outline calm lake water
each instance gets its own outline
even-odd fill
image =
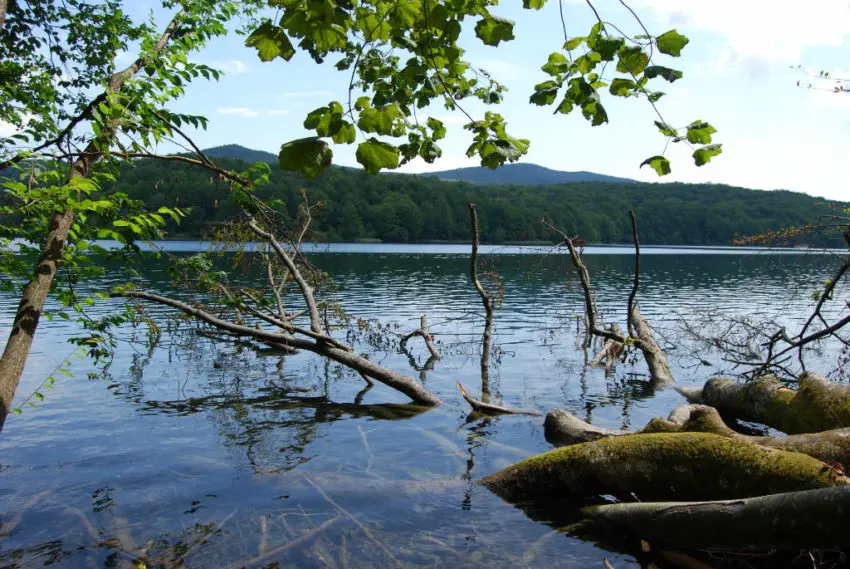
[[[420,376],[428,351],[414,338],[412,361],[400,351],[362,343],[357,347],[387,367],[421,378],[446,404],[420,414],[392,407],[406,398],[380,384],[367,391],[358,375],[310,354],[281,357],[193,334],[169,332],[169,311],[151,305],[150,314],[165,330],[155,351],[124,341],[107,372],[90,381],[88,362],[72,360],[73,379],[57,373],[56,390],[45,390],[45,400],[8,420],[0,439],[0,567],[138,567],[141,559],[150,567],[600,567],[605,556],[617,567],[636,566],[637,543],[593,543],[573,537],[504,503],[474,481],[518,460],[552,447],[543,438],[542,417],[514,416],[468,421],[469,409],[455,388],[458,381],[476,396],[480,393],[480,302],[468,280],[468,248],[464,246],[320,246],[311,259],[337,283],[334,294],[350,313],[391,323],[391,334],[416,329],[420,314],[427,313],[444,357]],[[543,413],[560,406],[601,426],[635,428],[685,402],[673,389],[655,391],[647,382],[643,362],[620,364],[612,374],[584,367],[585,355],[576,345],[576,315],[582,312],[580,292],[561,255],[545,249],[492,248],[487,258],[504,282],[504,303],[496,315],[490,386],[494,401]],[[693,355],[678,326],[681,318],[697,323],[704,310],[775,318],[793,326],[811,306],[811,291],[831,275],[834,259],[813,253],[772,254],[758,251],[646,249],[642,258],[640,302],[643,312],[660,331],[679,384],[696,385],[728,366],[711,354]],[[632,277],[631,249],[606,248],[585,253],[602,311],[609,320],[623,318]],[[25,400],[73,349],[65,340],[79,332],[73,322],[43,320],[17,398]],[[148,261],[140,268],[148,290],[172,290],[162,264]],[[0,335],[6,337],[17,299],[0,295]],[[838,378],[834,353],[827,351],[812,358],[813,368]],[[88,289],[105,289],[119,281],[113,277],[85,284]],[[143,340],[144,330],[123,330],[125,340]],[[197,244],[171,244],[174,251],[193,251]],[[95,314],[116,308],[115,302],[94,307]]]

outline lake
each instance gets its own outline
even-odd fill
[[[17,397],[22,402],[52,373],[57,377],[55,390],[43,390],[46,399],[8,419],[0,440],[0,567],[186,567],[601,567],[605,556],[617,567],[637,566],[638,543],[586,541],[557,530],[554,518],[531,519],[475,483],[479,479],[523,458],[552,448],[543,436],[543,417],[519,415],[473,420],[455,385],[459,381],[476,397],[480,394],[481,303],[468,279],[468,246],[317,245],[310,259],[333,277],[333,295],[349,313],[390,324],[379,333],[361,335],[358,349],[388,368],[419,378],[446,403],[424,413],[397,406],[405,397],[379,384],[368,391],[358,374],[307,353],[287,357],[193,334],[161,307],[147,306],[149,314],[164,330],[158,346],[152,352],[143,347],[144,330],[125,329],[113,363],[103,373],[73,358],[70,377],[55,371],[74,349],[65,340],[80,331],[72,321],[43,319]],[[496,313],[489,383],[493,401],[542,413],[562,407],[600,426],[633,429],[685,402],[673,389],[653,390],[641,359],[620,364],[612,373],[584,367],[585,353],[576,345],[577,316],[583,311],[580,290],[564,256],[550,249],[493,248],[482,259],[503,279],[504,302]],[[794,328],[812,307],[811,292],[832,274],[835,259],[809,251],[647,248],[643,253],[639,299],[644,315],[657,327],[679,385],[696,385],[733,366],[712,353],[700,352],[681,333],[681,320],[700,325],[706,312],[774,319]],[[629,248],[589,248],[585,255],[605,318],[623,322],[634,260]],[[428,354],[419,339],[410,340],[410,358],[389,340],[415,328],[425,312],[444,357],[420,374]],[[161,262],[147,261],[139,268],[147,290],[169,292],[171,285]],[[840,379],[834,350],[811,355],[809,367]],[[0,295],[0,332],[4,341],[18,299]],[[103,291],[120,280],[113,274],[82,288]],[[197,251],[198,243],[166,244],[174,253]],[[92,307],[94,316],[116,308],[117,300]]]

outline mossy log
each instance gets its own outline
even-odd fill
[[[553,450],[527,459],[484,478],[481,483],[505,500],[513,503],[549,501],[560,498],[581,497],[609,494],[620,496],[635,495],[642,500],[703,500],[730,499],[828,487],[846,484],[848,479],[818,460],[803,454],[767,448],[744,441],[706,433],[652,433],[608,438]]]
[[[738,433],[726,425],[717,410],[712,407],[694,404],[680,407],[674,410],[667,419],[654,418],[642,429],[634,434],[656,433],[693,432],[710,433],[772,448],[803,453],[825,462],[850,466],[850,428],[829,430],[821,432],[777,437],[751,436]],[[547,414],[545,424],[545,436],[548,441],[559,446],[597,440],[608,437],[631,434],[630,432],[596,427],[581,420],[563,410],[556,410]]]
[[[775,376],[765,376],[741,385],[727,378],[712,378],[701,388],[678,388],[693,403],[702,403],[717,408],[722,414],[767,425],[789,434],[812,433],[850,426],[850,387],[832,383],[816,373],[806,372],[798,378],[798,388],[794,390],[783,387]]]
[[[733,550],[775,548],[790,550],[843,547],[850,545],[850,486],[837,487],[777,494],[737,500],[681,503],[661,502],[622,503],[582,508],[582,513],[595,520],[600,520],[627,528],[637,536],[655,545],[667,545],[685,549],[717,549]]]

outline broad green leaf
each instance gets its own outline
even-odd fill
[[[488,16],[478,21],[475,28],[476,35],[484,44],[492,46],[497,46],[502,41],[509,41],[514,39],[513,30],[514,22],[506,19],[494,16]]]
[[[535,92],[530,97],[529,101],[535,105],[542,106],[552,104],[557,96],[560,85],[555,81],[546,81],[535,86]]]
[[[613,61],[618,51],[624,46],[625,42],[622,38],[612,38],[598,37],[593,43],[591,47],[594,51],[598,53],[603,61]]]
[[[687,126],[687,138],[689,142],[697,144],[708,144],[712,142],[712,134],[717,132],[716,129],[706,122],[702,121],[696,121]]]
[[[722,144],[711,144],[698,149],[693,153],[696,166],[702,166],[710,162],[711,158],[722,153]]]
[[[606,111],[603,106],[596,97],[591,99],[582,105],[582,114],[586,119],[591,121],[591,126],[598,126],[608,122],[608,116]]]
[[[644,71],[645,76],[650,79],[660,76],[671,83],[681,78],[683,74],[681,71],[662,66],[654,65],[646,67]]]
[[[569,69],[569,64],[567,58],[562,54],[558,52],[554,52],[549,55],[547,63],[541,67],[542,71],[552,76],[556,76],[565,72]]]
[[[445,127],[443,123],[437,119],[430,117],[427,120],[427,125],[432,131],[432,136],[433,140],[439,140],[444,138],[447,132]]]
[[[659,121],[655,121],[654,123],[658,128],[663,135],[670,137],[675,137],[677,134],[677,130],[670,126],[664,123]]]
[[[295,52],[293,46],[281,27],[276,26],[269,22],[264,22],[261,26],[254,31],[245,41],[246,47],[253,47],[257,49],[259,58],[263,61],[270,61],[278,57],[280,57],[287,61],[291,59]]]
[[[670,163],[668,159],[660,155],[651,157],[645,160],[640,166],[650,165],[660,177],[671,173]]]
[[[656,44],[659,51],[665,54],[677,57],[681,56],[681,51],[689,42],[688,38],[680,34],[674,29],[660,35],[656,39]]]
[[[308,178],[315,177],[331,164],[333,153],[326,142],[316,137],[310,137],[292,141],[282,145],[278,156],[280,168],[289,171],[300,171]]]
[[[356,153],[356,159],[364,168],[369,174],[376,174],[382,169],[395,169],[398,165],[400,152],[398,148],[394,146],[376,139],[373,137],[359,144]]]
[[[594,51],[590,51],[585,55],[583,55],[576,59],[576,65],[578,69],[582,74],[587,74],[591,72],[602,59],[600,54]]]
[[[358,121],[358,125],[364,132],[382,135],[399,136],[403,135],[405,129],[403,119],[404,115],[398,104],[392,104],[381,108],[364,108],[361,112]]]
[[[570,39],[565,42],[564,47],[567,51],[571,51],[577,48],[583,42],[588,38],[584,37],[575,37]]]
[[[547,0],[523,0],[523,7],[526,9],[531,9],[538,10],[542,8],[545,4]]]
[[[633,92],[636,87],[635,82],[629,79],[619,78],[615,78],[611,83],[609,90],[612,95],[623,97],[627,97],[633,94]]]
[[[649,56],[639,47],[631,47],[622,49],[619,53],[619,57],[616,70],[621,73],[629,73],[635,75],[642,74],[649,62]]]

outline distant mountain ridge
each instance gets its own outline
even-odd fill
[[[452,181],[460,181],[474,184],[531,186],[554,185],[565,183],[582,182],[636,183],[631,179],[611,176],[585,171],[572,172],[555,170],[534,164],[521,163],[505,165],[495,170],[484,167],[472,167],[417,174],[405,174],[401,173],[397,175],[414,175]],[[203,151],[210,156],[218,158],[233,158],[251,163],[258,162],[266,162],[275,166],[278,161],[277,156],[268,152],[250,149],[236,144],[230,144],[207,149]]]
[[[565,183],[584,182],[636,183],[635,180],[584,171],[563,171],[555,170],[534,164],[521,163],[519,164],[507,164],[495,170],[485,167],[471,167],[419,174],[426,177],[433,177],[445,180],[460,181],[476,184],[529,186],[554,185]]]

